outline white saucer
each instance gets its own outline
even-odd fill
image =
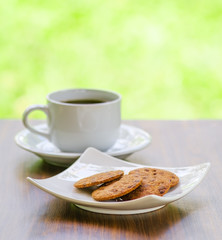
[[[150,195],[138,199],[127,201],[117,201],[113,200],[101,202],[96,201],[92,198],[90,189],[78,189],[73,186],[74,183],[80,179],[97,173],[115,170],[123,170],[125,174],[126,174],[133,169],[143,167],[151,167],[147,166],[123,161],[109,155],[101,152],[93,148],[88,148],[80,157],[79,159],[68,168],[62,172],[52,177],[45,179],[35,179],[28,177],[27,180],[39,188],[52,195],[61,199],[68,201],[85,210],[105,214],[137,214],[150,212],[161,208],[168,204],[181,198],[188,194],[201,182],[207,173],[210,167],[210,163],[204,163],[195,166],[171,168],[160,168],[173,172],[179,177],[180,181],[177,185],[169,190],[164,196]]]
[[[15,137],[15,141],[18,146],[24,149],[37,155],[42,158],[47,162],[54,165],[61,166],[68,166],[72,164],[77,158],[81,156],[82,153],[72,153],[62,152],[54,145],[47,139],[39,135],[33,133],[26,129],[18,133]],[[116,142],[106,153],[112,156],[117,156],[115,157],[123,158],[132,153],[142,149],[146,147],[151,141],[151,136],[146,132],[141,129],[128,125],[122,124],[120,130],[120,134],[118,139]],[[38,129],[45,129],[48,127],[44,124],[35,126]]]

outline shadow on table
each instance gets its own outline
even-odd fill
[[[186,211],[181,208],[171,204],[159,210],[153,212],[141,214],[129,215],[113,215],[94,213],[83,210],[68,202],[59,199],[55,199],[50,201],[47,209],[40,221],[51,223],[56,222],[64,226],[65,226],[66,231],[75,231],[75,229],[79,229],[83,234],[93,234],[89,231],[97,232],[98,230],[101,234],[101,230],[104,238],[114,234],[114,233],[120,236],[128,238],[126,236],[134,237],[155,236],[157,237],[162,235],[166,231],[178,223],[184,218],[191,212],[195,210]]]

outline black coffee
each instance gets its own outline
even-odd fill
[[[71,100],[63,101],[64,103],[73,104],[94,104],[103,103],[107,101],[96,99],[73,99],[75,100]]]

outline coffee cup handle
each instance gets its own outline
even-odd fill
[[[25,110],[23,114],[23,118],[22,118],[24,126],[30,131],[34,133],[38,134],[49,139],[50,137],[49,131],[45,131],[36,129],[35,127],[31,126],[28,120],[28,117],[30,113],[36,110],[38,110],[43,111],[46,115],[48,119],[50,118],[49,111],[48,107],[44,105],[32,105],[30,106]]]

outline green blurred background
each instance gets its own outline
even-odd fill
[[[152,1],[143,0],[139,1],[125,0],[118,1],[86,0],[52,0],[9,0],[0,2],[0,118],[21,118],[24,109],[31,104],[46,104],[45,95],[54,90],[69,88],[98,88],[114,90],[122,94],[123,98],[122,109],[122,118],[127,119],[183,119],[222,118],[222,0],[197,0],[193,1],[177,0],[166,1],[162,0]],[[35,117],[43,117],[38,113]]]

